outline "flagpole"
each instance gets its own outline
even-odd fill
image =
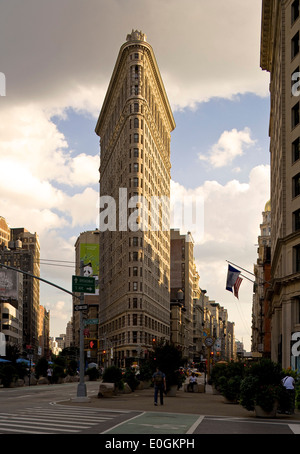
[[[246,276],[242,274],[239,275],[245,278],[251,282],[254,283],[256,282],[252,280]]]
[[[254,276],[255,276],[255,274],[247,270],[236,264],[234,264],[234,263],[227,260],[225,261],[227,262],[242,269],[244,271]]]

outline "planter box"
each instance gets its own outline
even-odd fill
[[[256,405],[255,408],[255,413],[256,417],[265,418],[274,418],[276,417],[277,409],[277,403],[276,403],[271,411],[267,412],[261,408],[262,407]]]
[[[171,397],[175,397],[177,392],[177,385],[173,385],[175,386],[171,386],[169,391],[167,392],[167,396]]]
[[[101,383],[99,386],[99,390],[98,397],[104,397],[102,398],[109,397],[113,397],[115,394],[115,384],[113,383]]]

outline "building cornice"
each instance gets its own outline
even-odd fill
[[[263,70],[271,71],[272,51],[272,20],[273,0],[263,0],[262,5],[261,33],[261,38],[260,61],[260,65]]]

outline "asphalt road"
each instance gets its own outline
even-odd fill
[[[239,405],[225,404],[221,395],[213,395],[208,387],[205,393],[184,393],[181,389],[175,397],[165,397],[163,406],[154,406],[152,389],[137,391],[130,394],[119,394],[110,398],[98,398],[99,382],[86,382],[88,401],[78,402],[76,398],[78,385],[74,384],[34,386],[8,389],[0,388],[0,434],[65,434],[101,434],[100,440],[104,443],[125,443],[132,443],[140,437],[151,437],[161,443],[167,436],[170,441],[174,438],[182,441],[180,445],[171,447],[182,449],[186,447],[188,442],[194,443],[194,447],[201,446],[207,435],[251,435],[255,434],[274,435],[287,435],[300,434],[300,414],[298,410],[295,415],[279,415],[273,419],[259,419]],[[124,444],[118,446],[103,445],[106,449],[124,449]],[[147,447],[150,439],[146,438],[139,449]],[[125,445],[137,453],[139,448]],[[159,450],[164,446],[152,446]]]

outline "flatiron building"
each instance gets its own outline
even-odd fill
[[[109,351],[110,358],[118,365],[124,365],[126,358],[140,358],[145,356],[160,339],[170,339],[170,240],[169,217],[170,181],[170,147],[171,133],[176,126],[153,50],[143,33],[133,30],[127,37],[126,42],[121,46],[95,130],[100,139],[100,247],[99,270],[100,320],[99,330],[100,351]]]

